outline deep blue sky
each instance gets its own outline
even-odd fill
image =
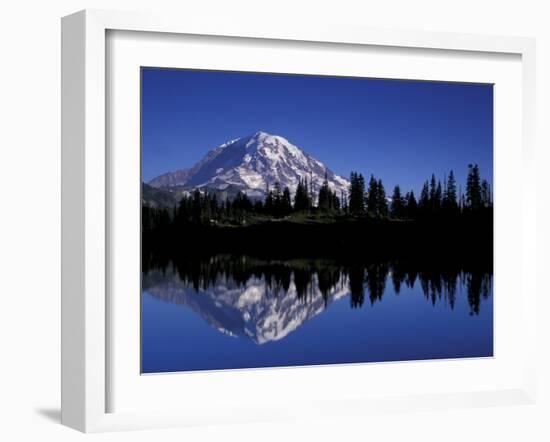
[[[282,136],[323,162],[336,173],[346,177],[353,170],[363,173],[367,179],[371,173],[382,179],[388,193],[398,183],[404,192],[412,188],[418,196],[422,183],[433,173],[442,178],[452,168],[460,185],[464,185],[468,163],[478,163],[482,174],[492,185],[493,137],[493,86],[488,85],[353,78],[219,72],[144,68],[142,72],[142,179],[147,181],[162,173],[192,166],[210,150],[228,140],[252,134],[259,130]]]

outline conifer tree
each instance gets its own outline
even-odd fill
[[[386,193],[381,179],[379,179],[377,183],[377,213],[378,215],[383,217],[387,216],[388,212],[388,206],[386,197]]]
[[[430,207],[433,209],[434,204],[435,200],[436,188],[437,182],[434,174],[432,174],[430,182],[429,199],[430,203]]]
[[[196,188],[193,193],[192,206],[192,218],[194,222],[199,223],[202,221],[202,200],[200,191]]]
[[[279,182],[275,182],[274,186],[273,195],[274,204],[274,208],[276,212],[280,212],[281,206],[282,195]]]
[[[288,215],[292,210],[292,208],[290,190],[288,187],[285,187],[283,191],[281,202],[281,207],[283,216],[284,215]]]
[[[370,216],[376,216],[379,214],[378,207],[378,200],[379,196],[378,187],[378,181],[371,175],[368,188],[367,195],[367,211]]]
[[[458,211],[457,195],[456,182],[453,171],[451,170],[447,178],[445,186],[445,191],[443,197],[442,207],[447,214],[454,214]]]
[[[310,172],[310,176],[309,193],[309,200],[311,206],[314,200],[314,187],[313,176],[312,172]]]
[[[298,184],[295,195],[294,200],[294,210],[298,212],[305,211],[309,210],[310,206],[310,203],[308,191],[307,184],[306,180],[301,179]]]
[[[405,204],[403,196],[401,195],[401,191],[399,185],[396,185],[394,188],[391,199],[391,215],[396,218],[401,218],[404,214],[404,208]]]
[[[470,164],[469,169],[466,186],[466,202],[469,210],[476,211],[480,209],[482,204],[481,197],[481,186],[479,168],[477,164],[474,165]]]
[[[438,182],[435,193],[435,198],[433,202],[433,208],[436,213],[440,210],[442,202],[442,190],[441,183],[439,180]]]
[[[339,198],[334,191],[333,193],[332,191],[332,210],[336,212],[340,212],[341,208],[341,203]]]
[[[306,179],[304,179],[304,183],[305,195],[304,193],[305,198],[306,210],[310,210],[311,209],[313,205],[313,201],[312,197],[311,190],[313,187],[310,178],[310,182],[309,186]]]
[[[233,205],[234,209],[237,209],[243,212],[250,212],[252,208],[252,204],[250,200],[246,194],[240,191],[239,191],[236,196],[233,202]]]
[[[191,198],[186,195],[181,198],[181,199],[178,205],[176,213],[176,221],[177,225],[186,223],[191,221],[193,212],[193,203]]]
[[[325,177],[321,187],[319,191],[318,198],[318,206],[319,210],[326,212],[332,211],[334,204],[334,197],[332,192],[328,184],[327,174],[325,171]]]
[[[413,191],[412,190],[406,194],[406,213],[408,218],[412,219],[416,218],[417,215],[418,205]]]
[[[435,213],[439,209],[441,196],[441,187],[439,183],[439,190],[438,187],[438,183],[436,179],[435,174],[432,174],[430,181],[429,194],[429,206],[432,213]]]
[[[488,208],[492,206],[492,199],[490,186],[487,180],[483,179],[481,183],[481,203],[483,208]]]
[[[365,212],[365,198],[364,200],[365,188],[364,179],[362,175],[352,171],[350,178],[349,210],[351,214],[358,215],[363,215]]]
[[[274,195],[272,190],[268,190],[264,206],[264,209],[267,215],[274,215],[275,205]]]
[[[341,190],[340,193],[340,207],[344,213],[347,213],[348,211],[347,202],[347,198],[343,190]]]
[[[423,186],[418,204],[418,208],[421,214],[426,215],[424,214],[428,213],[431,208],[430,198],[430,194],[428,181],[426,181]]]
[[[142,232],[148,232],[152,230],[151,216],[151,212],[150,208],[147,204],[143,204],[145,205],[142,205],[142,216],[141,220],[142,226]]]

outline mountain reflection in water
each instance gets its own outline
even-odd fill
[[[230,336],[247,339],[259,344],[281,340],[311,319],[329,309],[336,301],[349,303],[351,309],[374,307],[392,292],[398,296],[404,287],[411,289],[416,286],[420,287],[426,302],[436,305],[442,303],[453,311],[459,296],[466,296],[468,308],[466,312],[470,317],[479,315],[483,300],[489,299],[492,292],[492,273],[487,269],[473,268],[465,269],[457,265],[423,265],[418,268],[410,263],[398,262],[383,262],[359,264],[340,263],[330,260],[301,260],[267,261],[244,256],[217,255],[201,259],[180,260],[176,263],[170,262],[158,263],[144,267],[142,284],[143,291],[157,299],[189,308],[220,332]]]

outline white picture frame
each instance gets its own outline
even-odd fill
[[[221,22],[198,20],[194,17],[168,17],[120,12],[85,10],[62,19],[62,347],[62,423],[84,432],[207,424],[211,422],[237,422],[296,417],[326,416],[334,413],[335,405],[341,414],[356,413],[365,414],[371,411],[481,406],[533,402],[536,393],[534,340],[536,308],[535,265],[535,193],[526,189],[536,189],[533,163],[535,148],[534,118],[535,100],[535,44],[534,39],[409,31],[394,31],[319,25],[298,26],[261,22]],[[109,279],[109,244],[113,230],[108,229],[109,210],[108,161],[106,123],[108,115],[106,74],[107,54],[106,36],[108,31],[137,31],[170,34],[249,38],[291,42],[332,43],[383,47],[415,48],[473,52],[482,56],[489,53],[512,54],[521,57],[522,96],[521,129],[521,153],[524,180],[521,219],[517,234],[521,236],[521,283],[523,314],[520,320],[526,338],[522,364],[524,368],[522,385],[513,388],[419,395],[393,395],[385,397],[329,398],[312,402],[308,408],[289,403],[287,407],[258,410],[243,400],[234,407],[249,413],[243,418],[229,411],[206,415],[199,410],[193,415],[177,409],[152,411],[108,412],[110,350],[107,330],[111,319],[108,299]],[[271,375],[264,369],[259,376],[265,379]],[[332,367],[333,372],[345,367]]]

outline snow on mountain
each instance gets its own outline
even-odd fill
[[[149,185],[158,188],[168,188],[176,186],[183,186],[187,188],[209,188],[223,191],[230,187],[241,191],[252,197],[263,197],[267,187],[272,188],[278,182],[281,189],[288,187],[293,195],[300,180],[306,178],[308,183],[313,182],[313,189],[316,193],[324,181],[326,174],[329,185],[338,195],[348,193],[349,181],[335,174],[321,162],[280,136],[258,131],[253,135],[229,141],[212,150],[200,161],[191,168],[164,174],[150,181]]]
[[[157,282],[154,274],[150,274],[143,280],[143,286],[146,291],[157,299],[186,306],[198,314],[212,327],[229,336],[249,339],[258,344],[280,340],[323,311],[333,302],[342,298],[349,294],[349,283],[346,277],[324,298],[319,288],[316,274],[306,300],[299,298],[293,277],[287,290],[270,288],[263,278],[252,277],[243,286],[222,275],[218,275],[214,284],[210,287],[196,290],[176,277],[172,280]]]

